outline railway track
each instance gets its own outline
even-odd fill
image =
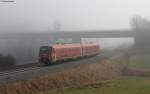
[[[12,71],[26,68],[39,67],[43,66],[43,64],[39,63],[35,62],[37,63],[33,63],[33,60],[32,62],[28,62],[28,64],[19,65],[6,67],[2,68],[0,68],[0,73],[3,72]]]
[[[108,56],[108,54],[104,55],[100,55],[93,57],[88,58],[75,61],[65,62],[61,64],[57,64],[49,66],[37,67],[33,67],[23,68],[19,69],[11,70],[0,72],[0,84],[7,84],[15,82],[21,80],[28,80],[44,75],[50,74],[56,72],[65,71],[63,70],[71,69],[78,66],[82,64],[87,64],[100,62],[101,60],[106,58],[106,56]],[[113,56],[111,55],[109,55],[109,56]]]
[[[3,76],[17,73],[22,73],[26,71],[38,69],[42,68],[40,67],[32,67],[30,68],[24,68],[12,70],[11,71],[9,70],[1,72],[0,71],[0,76]]]

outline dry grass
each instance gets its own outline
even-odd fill
[[[9,85],[3,86],[0,87],[0,94],[29,94],[37,92],[42,91],[53,89],[58,89],[66,87],[73,87],[90,84],[98,83],[105,80],[109,80],[117,77],[121,75],[122,74],[122,70],[127,66],[126,57],[122,56],[117,57],[113,58],[110,60],[103,60],[103,61],[99,63],[89,64],[84,64],[76,68],[60,72],[52,74],[45,76],[40,77],[32,80],[26,81],[20,81]]]
[[[139,76],[146,77],[150,77],[150,62],[149,64],[150,60],[150,56],[148,55],[143,55],[145,54],[140,55],[139,53],[139,55],[137,54],[132,56],[131,56],[128,66],[126,70],[125,72],[124,70],[124,75],[129,76]]]
[[[138,76],[141,77],[139,76],[144,77],[150,77],[150,71],[146,71],[137,69],[132,69],[128,68],[124,73],[124,75],[129,76]]]

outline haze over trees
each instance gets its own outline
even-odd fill
[[[134,16],[131,20],[131,26],[134,32],[135,31],[136,32],[135,35],[134,34],[136,44],[134,46],[136,47],[134,48],[137,52],[144,53],[142,52],[146,53],[150,53],[149,49],[150,47],[150,42],[149,44],[150,36],[150,20],[147,19],[138,15]]]
[[[147,18],[142,17],[139,15],[135,15],[131,20],[131,26],[133,30],[150,30],[150,20],[146,19]]]

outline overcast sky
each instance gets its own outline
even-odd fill
[[[53,30],[53,23],[58,20],[61,24],[61,30],[65,30],[69,31],[74,30],[96,30],[125,29],[129,29],[130,27],[130,19],[136,14],[138,14],[149,19],[150,19],[150,10],[149,12],[150,6],[150,1],[148,0],[15,0],[15,2],[13,3],[0,2],[0,29],[1,31],[6,30],[4,29],[9,30],[13,29],[17,27],[21,27],[21,29],[19,30],[26,29],[41,30]]]

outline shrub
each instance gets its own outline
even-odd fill
[[[13,66],[16,64],[16,61],[14,57],[10,55],[5,56],[1,54],[0,55],[0,67],[4,67]]]

